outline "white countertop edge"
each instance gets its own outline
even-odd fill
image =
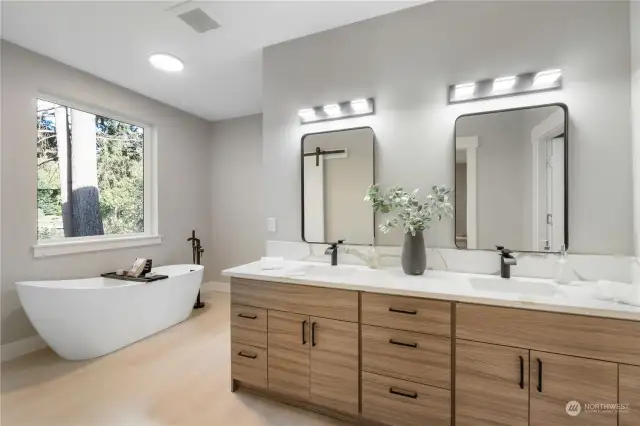
[[[294,277],[284,277],[234,271],[235,267],[222,271],[222,275],[230,277],[249,279],[271,282],[337,289],[403,296],[486,305],[490,306],[516,308],[577,315],[636,321],[640,321],[640,312],[633,312],[623,309],[629,305],[620,305],[621,310],[547,303],[531,301],[520,301],[490,297],[472,296],[444,293],[437,293],[425,290],[399,289],[375,286],[369,286],[365,284],[352,284],[344,282],[324,281],[315,281],[307,279],[298,279]]]

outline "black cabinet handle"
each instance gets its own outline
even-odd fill
[[[241,351],[237,353],[239,356],[252,359],[256,359],[257,358],[257,354],[248,354],[243,351]]]
[[[418,395],[416,392],[412,392],[395,389],[391,387],[390,389],[389,387],[389,393],[401,396],[408,398],[417,399]]]
[[[316,329],[316,322],[313,322],[311,328],[311,332],[312,346],[315,347],[316,345],[316,333],[315,335]]]
[[[519,356],[520,364],[520,380],[519,385],[521,389],[524,389],[524,360],[522,356]]]
[[[241,313],[237,315],[237,316],[242,318],[254,320],[257,319],[257,316],[253,315],[248,315]]]
[[[416,348],[418,347],[418,343],[406,343],[397,341],[393,339],[390,339],[389,342],[391,344],[407,347]]]
[[[399,313],[403,314],[412,315],[416,315],[418,311],[414,310],[407,310],[394,308],[390,307],[389,310],[389,312]]]
[[[542,392],[542,384],[543,366],[542,362],[538,357],[537,361],[538,365],[538,383],[537,388],[538,392]]]
[[[307,321],[306,320],[302,322],[302,328],[301,332],[302,336],[302,344],[305,345],[306,345],[307,342],[305,337],[305,333]]]

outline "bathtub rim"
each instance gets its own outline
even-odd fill
[[[185,272],[174,275],[170,275],[167,279],[149,283],[132,281],[119,280],[101,277],[78,278],[54,280],[28,280],[15,282],[16,287],[31,287],[54,290],[103,290],[116,289],[141,285],[148,285],[162,282],[194,273],[202,272],[204,269],[204,265],[190,264],[174,264],[170,265],[165,265],[152,268],[152,272],[157,272],[162,273],[162,268],[177,267],[185,267]],[[87,281],[93,281],[96,280],[108,280],[113,281],[112,285],[106,286],[82,286],[81,283]],[[66,282],[78,282],[76,286],[51,285],[51,283],[64,283]],[[188,267],[192,270],[187,270]]]

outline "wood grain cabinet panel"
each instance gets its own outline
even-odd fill
[[[304,315],[268,310],[268,389],[302,398],[308,398],[310,386],[309,378],[310,366],[309,317]]]
[[[311,317],[311,360],[310,383],[310,395],[312,402],[346,413],[355,415],[359,414],[359,337],[358,324],[322,318]]]
[[[543,351],[635,365],[640,365],[640,322],[611,319],[510,308],[493,307],[459,303],[457,307],[456,326],[456,334],[458,338],[495,344]]]
[[[267,386],[267,350],[263,348],[259,348],[243,344],[231,342],[231,374],[233,379],[253,385],[266,388]]]
[[[372,326],[362,325],[362,369],[365,371],[443,388],[450,389],[451,375],[451,343],[450,338]]]
[[[619,413],[619,426],[637,426],[640,422],[640,367],[625,365],[619,365],[619,403],[628,405],[628,409],[624,410]]]
[[[444,336],[451,336],[451,303],[447,302],[416,298],[368,293],[362,293],[361,320],[363,324],[371,325]]]
[[[362,416],[368,419],[394,426],[408,426],[425,425],[432,426],[447,426],[451,425],[450,391],[393,378],[382,376],[367,372],[363,372],[362,379]]]
[[[321,317],[354,322],[358,322],[359,300],[358,292],[300,285],[285,284],[238,278],[231,278],[231,300],[233,304],[244,305]]]
[[[456,340],[455,409],[456,426],[529,426],[529,351],[525,349],[513,348],[461,340]]]
[[[588,412],[585,404],[616,404],[618,400],[618,365],[614,363],[561,355],[530,351],[530,426],[616,426],[618,418],[617,411],[603,412]],[[582,411],[574,416],[567,414],[567,404],[571,401],[576,401],[582,404]]]
[[[267,348],[267,310],[265,309],[240,305],[232,305],[230,314],[231,332],[231,341],[264,348]]]

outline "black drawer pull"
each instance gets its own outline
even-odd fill
[[[403,314],[412,315],[416,315],[418,311],[414,310],[407,310],[394,308],[390,307],[389,310],[389,312],[399,313]]]
[[[520,380],[519,385],[521,389],[524,389],[524,360],[522,356],[519,356],[520,364]]]
[[[301,329],[302,341],[302,345],[306,345],[307,341],[306,340],[305,334],[307,321],[305,319],[302,323]]]
[[[258,318],[257,317],[256,315],[248,315],[241,313],[237,315],[237,316],[242,318],[254,320]]]
[[[316,322],[313,322],[311,328],[311,333],[312,347],[315,347],[316,345]]]
[[[418,343],[406,343],[393,340],[395,339],[390,339],[389,342],[391,344],[407,347],[416,348],[418,347]]]
[[[257,358],[257,354],[248,354],[243,351],[241,351],[236,354],[242,357],[253,359],[255,359]]]
[[[538,365],[538,383],[537,388],[538,392],[542,392],[542,371],[543,367],[542,362],[538,357],[537,361]]]
[[[416,392],[412,392],[394,389],[393,387],[389,388],[389,393],[397,395],[408,398],[417,399],[418,395]]]

